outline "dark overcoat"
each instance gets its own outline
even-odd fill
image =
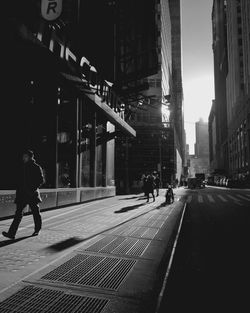
[[[145,189],[147,194],[155,192],[154,191],[155,186],[154,182],[154,178],[151,176],[147,177],[147,179],[145,185]]]
[[[32,158],[29,162],[25,163],[18,173],[16,194],[15,203],[20,204],[18,203],[25,204],[37,204],[41,202],[42,202],[41,196],[40,195],[39,188],[44,182],[44,178],[43,173],[41,168]]]

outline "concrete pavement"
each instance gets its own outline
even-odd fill
[[[184,204],[181,197],[183,189],[175,190],[176,200],[174,204],[165,206],[163,190],[155,202],[146,203],[145,199],[139,195],[120,196],[52,211],[43,212],[43,230],[38,237],[29,237],[33,230],[32,216],[25,216],[20,229],[14,242],[6,241],[3,237],[0,242],[0,302],[0,312],[89,312],[93,313],[100,312],[104,313],[113,312],[154,312],[155,306],[175,237]],[[11,220],[0,221],[0,231],[7,229]]]

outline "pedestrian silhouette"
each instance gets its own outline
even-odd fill
[[[154,180],[156,192],[156,196],[159,196],[159,189],[161,184],[161,180],[160,179],[159,174],[157,174]]]
[[[15,239],[15,236],[23,216],[24,209],[28,204],[30,207],[33,215],[34,223],[34,231],[32,237],[38,235],[40,230],[42,226],[42,221],[40,213],[39,203],[42,202],[40,195],[39,188],[44,182],[44,178],[41,167],[37,164],[34,158],[34,154],[32,150],[27,150],[23,153],[22,158],[23,164],[18,173],[17,178],[17,185],[15,202],[16,204],[16,210],[14,218],[8,232],[2,232],[2,235],[10,239]]]
[[[155,187],[154,178],[152,174],[147,176],[147,179],[145,183],[145,187],[147,198],[147,202],[149,202],[150,194],[152,194],[153,200],[154,202],[155,200],[154,189]]]
[[[168,184],[168,185],[165,196],[166,200],[166,203],[169,204],[174,202],[174,195],[172,187],[172,185]]]

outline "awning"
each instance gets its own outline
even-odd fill
[[[127,135],[131,136],[136,137],[136,131],[127,123],[121,118],[120,118],[118,114],[113,111],[106,103],[102,102],[100,97],[95,94],[91,94],[87,93],[86,96],[96,104],[98,108],[100,108],[102,111],[106,116],[108,120],[124,133]]]
[[[109,121],[113,124],[121,131],[126,135],[135,137],[136,135],[136,131],[127,123],[115,112],[97,95],[90,89],[86,86],[86,81],[85,81],[74,75],[62,72],[61,73],[62,76],[69,81],[82,92],[102,111]]]

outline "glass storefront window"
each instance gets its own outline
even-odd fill
[[[80,164],[81,172],[80,185],[83,187],[89,187],[91,179],[90,174],[91,173],[90,166],[91,153],[90,152],[91,136],[93,125],[93,114],[85,98],[85,103],[84,101],[81,105],[81,115],[80,136]]]
[[[76,124],[76,103],[77,99],[76,98],[71,91],[65,88],[60,91],[58,106],[58,125],[57,140],[58,158],[57,162],[58,170],[58,188],[67,187],[76,187]]]
[[[104,137],[106,133],[106,123],[102,116],[98,114],[97,118],[96,137],[96,186],[100,187],[101,186],[105,186],[106,184],[106,141]]]
[[[106,180],[107,186],[114,186],[115,184],[115,170],[114,166],[115,162],[115,141],[114,139],[107,142],[107,155],[106,160],[107,158],[106,173]],[[112,132],[116,131],[115,130],[115,127],[109,122],[107,124],[107,131]]]

